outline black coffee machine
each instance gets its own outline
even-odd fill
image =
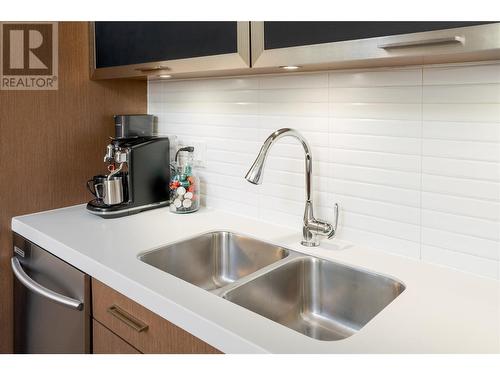
[[[116,115],[115,120],[115,136],[107,147],[104,161],[107,165],[110,174],[95,176],[87,182],[87,188],[96,197],[87,204],[87,211],[105,218],[115,218],[133,214],[143,211],[169,205],[170,155],[170,145],[169,138],[155,136],[157,120],[156,116],[148,115]]]

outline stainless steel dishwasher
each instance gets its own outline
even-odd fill
[[[90,280],[89,276],[19,235],[14,232],[14,255],[11,260],[11,264],[14,278],[14,353],[91,353]]]

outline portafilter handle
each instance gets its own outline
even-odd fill
[[[108,175],[107,180],[109,181],[111,178],[122,170],[124,163],[120,163],[118,168],[114,170]]]

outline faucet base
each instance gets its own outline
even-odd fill
[[[308,247],[316,247],[320,245],[320,242],[316,239],[312,240],[308,240],[310,241],[303,240],[301,241],[301,245]]]

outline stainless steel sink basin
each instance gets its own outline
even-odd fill
[[[223,297],[230,301],[312,338],[327,341],[339,340],[353,335],[379,313],[405,289],[404,285],[390,278],[313,257],[302,256],[291,259],[278,267],[226,292]]]
[[[273,263],[285,258],[289,253],[286,249],[248,237],[225,231],[218,231],[205,234],[160,248],[140,255],[139,259],[148,264],[206,290],[216,290]]]
[[[255,239],[226,231],[215,231],[182,241],[139,255],[140,260],[245,308],[314,339],[329,341],[344,339],[356,333],[405,290],[403,283],[389,277],[307,255]]]

